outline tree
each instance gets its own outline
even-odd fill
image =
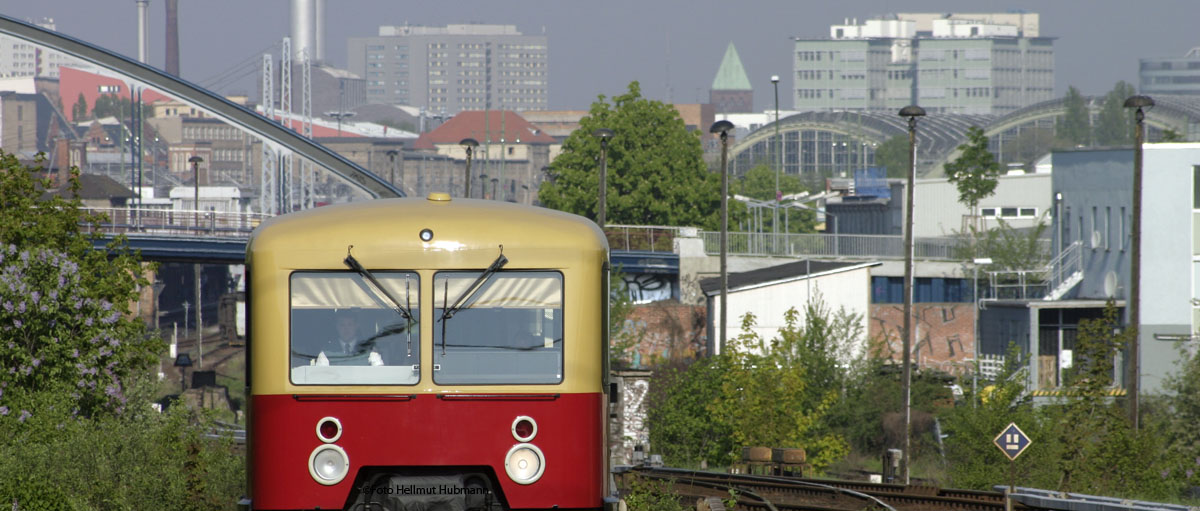
[[[543,183],[537,196],[544,206],[594,218],[598,209],[598,176],[600,141],[591,134],[598,128],[610,128],[615,134],[608,144],[607,161],[607,222],[615,224],[690,226],[719,229],[720,209],[720,175],[706,170],[698,133],[689,133],[674,108],[661,102],[642,98],[638,82],[633,81],[625,94],[613,98],[611,103],[602,95],[592,104],[589,115],[580,120],[580,127],[564,141],[562,153],[551,163],[548,180]],[[734,202],[730,202],[731,225],[744,208]]]
[[[1058,136],[1073,147],[1091,145],[1091,134],[1090,113],[1084,99],[1077,88],[1071,85],[1065,98],[1065,106],[1066,112],[1058,129]]]
[[[88,108],[87,101],[83,93],[81,92],[72,108],[72,118],[74,122],[79,122],[85,120],[88,115]]]
[[[154,362],[162,342],[145,339],[143,323],[131,314],[130,305],[136,301],[138,285],[147,285],[136,257],[123,248],[123,237],[108,244],[112,255],[93,249],[93,242],[100,218],[81,210],[78,198],[42,197],[51,182],[35,178],[41,167],[27,168],[12,155],[0,151],[0,366],[9,369],[0,373],[0,422],[11,418],[23,422],[36,412],[42,396],[50,395],[84,415],[107,410],[120,411],[125,402],[126,378]],[[78,192],[77,169],[71,176],[69,192]]]
[[[909,142],[907,133],[890,138],[875,149],[875,165],[886,169],[887,177],[898,178],[903,178],[907,176],[910,164]]]
[[[765,165],[758,165],[749,170],[740,178],[731,184],[731,194],[740,195],[762,201],[773,202],[775,198],[775,183],[776,175],[775,170]],[[783,208],[780,215],[780,232],[784,231],[783,227],[787,226],[787,232],[799,233],[814,232],[815,227],[815,215],[812,210],[794,208]],[[782,195],[795,194],[807,191],[802,181],[798,176],[784,174],[779,176],[779,187]],[[773,215],[768,215],[765,224],[769,231],[773,220]]]
[[[1160,142],[1183,142],[1184,140],[1183,136],[1180,132],[1176,130],[1171,128],[1166,129],[1162,130],[1161,135]]]
[[[1119,81],[1105,97],[1101,110],[1098,116],[1095,132],[1095,140],[1098,145],[1107,146],[1131,145],[1133,141],[1134,110],[1123,107],[1125,100],[1136,92],[1133,86],[1123,81]]]
[[[969,207],[970,215],[975,215],[979,201],[993,194],[997,184],[1001,169],[995,157],[988,149],[988,140],[981,128],[974,126],[967,131],[967,142],[957,147],[963,153],[955,160],[944,165],[949,181],[955,184],[959,193],[959,202]]]

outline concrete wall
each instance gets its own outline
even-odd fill
[[[637,340],[636,344],[629,349],[625,357],[633,368],[640,368],[670,359],[690,359],[705,355],[706,338],[706,308],[701,305],[686,305],[670,301],[664,301],[634,307],[624,324],[624,330],[621,335]]]
[[[1064,297],[1068,299],[1126,299],[1128,295],[1128,283],[1132,210],[1131,190],[1132,180],[1132,151],[1128,149],[1106,149],[1054,152],[1053,194],[1061,194],[1061,216],[1054,226],[1055,246],[1065,247],[1076,241],[1082,241],[1083,281]],[[1106,292],[1105,280],[1110,272],[1116,276],[1117,287],[1112,295]]]

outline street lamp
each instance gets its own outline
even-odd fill
[[[181,379],[181,394],[186,391],[186,380],[185,376],[187,368],[193,365],[192,361],[188,353],[180,353],[174,362],[174,366],[179,368]]]
[[[470,198],[471,166],[472,158],[474,149],[479,145],[478,141],[472,138],[465,138],[460,141],[460,145],[465,149],[466,157],[466,165],[464,183],[464,198]]]
[[[728,178],[727,165],[728,131],[733,128],[733,124],[725,119],[714,123],[710,129],[710,133],[719,134],[722,146],[721,159],[721,220],[720,243],[720,275],[721,285],[720,296],[721,302],[719,344],[719,349],[723,350],[726,342],[727,314],[728,307],[727,302],[728,277],[727,268],[728,205]]]
[[[491,182],[493,185],[493,192],[491,196],[492,200],[496,200],[497,196],[497,188],[499,180],[499,178],[493,178],[492,177]]]
[[[1143,151],[1145,110],[1153,109],[1155,102],[1148,96],[1136,95],[1128,98],[1124,103],[1125,108],[1136,108],[1135,117],[1136,122],[1132,210],[1132,224],[1130,274],[1129,323],[1135,332],[1130,341],[1130,359],[1128,365],[1128,385],[1130,400],[1130,420],[1135,431],[1139,429],[1140,358],[1140,300],[1141,226]]]
[[[780,182],[780,177],[783,167],[782,142],[780,138],[779,113],[779,107],[778,84],[780,80],[779,75],[772,75],[771,80],[774,90],[775,112],[775,142],[778,161],[778,165],[775,175],[775,206],[773,218],[773,233],[778,233],[777,226],[779,220],[779,214],[778,210],[781,197]]]
[[[979,267],[992,264],[993,260],[990,258],[974,258],[972,262],[974,267],[974,293],[975,308],[974,343],[974,356],[976,367],[973,372],[972,391],[972,403],[973,407],[977,406],[978,400],[979,349],[981,332],[980,327],[981,301],[979,293],[978,280]]]
[[[200,208],[199,201],[199,191],[198,168],[199,163],[203,162],[203,158],[199,156],[193,156],[189,158],[188,162],[192,164],[194,175],[194,207],[195,211],[194,216],[194,227],[198,229],[199,227],[199,212]]]
[[[342,132],[341,127],[343,119],[346,118],[352,117],[357,113],[352,111],[327,111],[324,116],[336,118],[337,122],[337,127],[338,137],[342,137]]]
[[[600,139],[601,150],[600,157],[599,181],[598,186],[599,190],[597,224],[603,229],[606,224],[606,154],[609,141],[614,135],[613,130],[605,128],[600,128],[593,131],[592,135]]]
[[[398,151],[393,149],[394,150],[388,150],[386,153],[389,158],[390,162],[390,183],[394,186],[396,186],[396,158],[399,153]],[[403,186],[400,186],[401,190],[403,189]]]
[[[489,175],[485,173],[481,173],[479,177],[481,182],[480,191],[480,199],[487,200],[487,194],[486,185],[488,182]]]
[[[912,312],[913,258],[913,204],[915,180],[915,164],[916,128],[917,118],[926,115],[925,110],[916,105],[909,105],[899,111],[899,116],[907,118],[909,138],[909,170],[907,178],[906,199],[906,217],[904,233],[904,254],[903,311],[902,347],[903,351],[903,379],[902,383],[904,398],[903,408],[904,420],[904,440],[903,469],[905,484],[909,484],[910,478],[911,432],[911,346]]]

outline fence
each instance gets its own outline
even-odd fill
[[[227,236],[247,236],[258,225],[271,216],[257,213],[224,212],[168,209],[106,208],[85,208],[89,212],[105,215],[106,219],[99,227],[102,232],[112,234],[136,232],[162,234],[185,235],[209,235],[218,233]]]
[[[735,255],[752,255],[793,257],[800,256],[902,259],[904,255],[902,236],[837,234],[756,233],[736,232],[728,234],[728,253]],[[914,238],[913,258],[927,260],[956,260],[955,250],[960,241],[955,238]],[[703,230],[700,234],[704,241],[705,251],[710,254],[719,254],[719,232]]]
[[[611,250],[634,251],[648,251],[673,252],[674,238],[678,235],[679,227],[659,226],[607,225],[604,230]]]

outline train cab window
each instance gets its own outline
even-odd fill
[[[290,290],[290,378],[295,385],[413,385],[419,381],[419,324],[405,318],[388,297],[360,275],[353,272],[298,272],[292,274]],[[417,319],[419,279],[415,272],[373,272],[381,286]]]
[[[563,285],[561,273],[548,271],[503,271],[492,274],[474,293],[466,293],[481,273],[453,271],[437,273],[434,277],[433,293],[434,311],[434,381],[438,384],[554,384],[562,382],[563,366]],[[444,310],[464,294],[469,294],[464,304],[448,319],[442,319]]]

